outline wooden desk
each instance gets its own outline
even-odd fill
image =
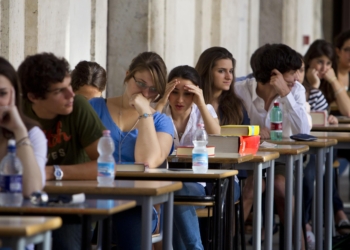
[[[243,154],[233,153],[215,153],[215,155],[213,156],[209,156],[208,161],[209,159],[209,163],[229,164],[235,164],[245,162],[250,160],[254,158],[252,154],[246,154],[248,155]],[[192,156],[181,156],[171,155],[169,156],[168,157],[168,161],[171,162],[192,162]]]
[[[311,132],[310,134],[319,138],[320,139],[333,139],[337,140],[338,143],[335,145],[334,144],[334,148],[341,149],[349,149],[350,147],[350,132]]]
[[[0,237],[2,241],[1,247],[9,247],[12,249],[22,250],[26,248],[24,247],[29,244],[40,244],[43,250],[51,250],[51,231],[60,227],[62,223],[61,217],[42,217],[34,216],[30,217],[24,216],[0,216]]]
[[[223,153],[221,152],[214,155],[216,156],[209,157],[209,163],[233,164],[233,169],[244,170],[254,170],[254,181],[257,185],[254,185],[254,205],[257,209],[257,211],[261,211],[261,194],[262,170],[266,168],[268,176],[267,181],[268,185],[267,188],[267,192],[269,195],[270,200],[266,204],[269,208],[273,205],[272,201],[273,197],[274,165],[274,159],[279,157],[279,153],[258,153],[255,155],[242,155],[235,153],[231,153],[227,152]],[[261,213],[254,213],[253,238],[254,238],[253,247],[255,249],[261,249],[260,238],[261,240]],[[271,218],[271,222],[267,220],[266,243],[269,247],[267,249],[272,249],[272,219]],[[183,157],[169,156],[168,159],[171,162],[192,162],[192,156]],[[271,208],[265,213],[272,218],[272,213],[272,211],[270,216]],[[227,221],[232,221],[232,219],[228,218]],[[230,244],[225,246],[231,246]],[[228,247],[227,249],[233,249]]]
[[[336,116],[337,120],[338,118],[338,123],[343,124],[343,123],[348,124],[350,123],[350,117],[342,116]]]
[[[215,202],[213,213],[214,217],[214,232],[213,230],[215,236],[213,240],[214,249],[218,249],[219,243],[218,237],[222,236],[221,229],[222,231],[222,222],[221,224],[222,212],[221,206],[222,202],[222,191],[221,186],[225,179],[228,179],[230,183],[235,180],[232,177],[238,174],[238,170],[228,170],[210,169],[205,173],[195,173],[191,171],[186,170],[174,171],[166,169],[148,169],[144,172],[116,172],[115,179],[158,180],[172,180],[188,182],[203,182],[212,181],[216,183],[216,187]],[[232,223],[230,223],[228,231],[232,230]],[[233,214],[233,211],[230,212]]]
[[[315,230],[316,245],[316,249],[323,249],[323,239],[325,239],[325,249],[331,249],[332,243],[332,230],[333,226],[332,222],[333,210],[332,206],[333,170],[333,146],[337,144],[337,140],[331,139],[318,139],[315,141],[296,141],[289,139],[284,139],[281,141],[273,141],[272,143],[283,145],[306,145],[310,147],[310,150],[306,154],[316,154],[316,161],[317,165],[316,170],[316,207],[321,208],[325,207],[325,234],[323,238],[323,209],[316,209],[316,218],[313,222],[314,232]],[[296,170],[297,175],[296,180],[296,201],[295,216],[299,216],[297,211],[301,211],[301,204],[297,204],[299,195],[301,195],[301,181],[299,186],[298,181],[302,174],[302,168],[301,164],[302,160],[300,157],[299,166]],[[325,206],[323,206],[323,169],[324,157],[326,154],[325,189]],[[297,239],[300,235],[300,229],[299,225],[295,225],[296,242],[295,243],[296,249],[300,249]],[[288,192],[292,192],[292,184],[289,184]],[[299,218],[296,217],[296,222],[299,223]],[[285,241],[287,248],[289,242]],[[286,169],[286,171],[292,171],[287,169]],[[286,197],[287,195],[287,189],[286,191]],[[292,194],[288,193],[288,196]],[[287,180],[286,185],[287,187]]]
[[[350,124],[347,124],[341,123],[339,124],[332,125],[328,125],[320,126],[321,125],[314,126],[312,127],[312,131],[317,131],[334,132],[350,132]]]
[[[171,249],[172,245],[173,210],[173,192],[182,188],[182,182],[151,181],[129,181],[117,180],[111,185],[106,186],[97,184],[97,181],[52,181],[46,182],[45,191],[50,194],[72,194],[84,192],[87,197],[92,199],[96,198],[101,199],[127,199],[136,200],[137,204],[142,207],[142,249],[148,250],[152,250],[152,212],[154,204],[164,203],[164,232],[163,249]]]
[[[22,206],[14,207],[0,207],[0,214],[3,215],[7,214],[18,215],[53,215],[62,217],[63,221],[67,223],[81,221],[82,225],[82,249],[91,249],[91,221],[103,220],[103,228],[105,232],[104,236],[105,236],[102,247],[104,249],[110,249],[110,231],[109,227],[111,227],[110,216],[116,213],[121,212],[136,206],[136,201],[108,200],[99,200],[87,199],[84,203],[80,204],[72,205],[39,206],[33,204],[27,200],[23,200]]]
[[[261,229],[262,213],[259,211],[262,211],[262,172],[265,168],[267,172],[266,185],[265,220],[265,249],[272,249],[273,247],[272,243],[273,233],[273,208],[274,186],[274,165],[275,159],[278,159],[281,155],[277,152],[257,152],[249,162],[242,163],[238,165],[235,165],[237,169],[242,170],[254,170],[254,210],[259,212],[254,213],[253,224],[253,249],[261,249]]]
[[[295,249],[300,249],[300,231],[302,223],[301,213],[302,211],[302,178],[303,174],[302,159],[302,154],[308,151],[310,147],[303,145],[279,145],[274,148],[259,148],[259,152],[279,152],[281,156],[277,161],[281,161],[286,163],[285,174],[286,172],[285,195],[285,239],[284,245],[285,249],[292,249],[292,230],[294,225],[295,233],[294,244]],[[294,218],[295,224],[293,225],[292,221],[293,217],[292,205],[293,193],[293,168],[295,160],[299,160],[299,164],[296,167],[296,176],[295,180],[296,184],[295,201],[295,214]],[[271,143],[275,143],[274,141]]]

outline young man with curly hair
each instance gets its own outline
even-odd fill
[[[96,161],[98,157],[97,146],[99,139],[102,135],[103,126],[99,118],[91,106],[83,96],[75,95],[72,89],[69,65],[67,61],[63,58],[59,58],[50,53],[43,53],[30,56],[29,55],[19,67],[18,72],[23,91],[24,105],[24,113],[29,117],[39,122],[45,134],[48,141],[48,150],[46,172],[46,180],[96,180],[97,176],[97,165]],[[53,249],[80,249],[81,226],[77,224],[71,225],[65,225],[59,229],[53,232]]]

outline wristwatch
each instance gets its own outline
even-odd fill
[[[59,166],[60,165],[53,165],[54,169],[54,175],[57,181],[58,180],[62,180],[63,176],[63,172]]]

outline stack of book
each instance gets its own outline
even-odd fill
[[[256,125],[228,125],[224,126],[221,126],[221,135],[209,135],[208,145],[215,146],[216,152],[219,153],[231,153],[250,154],[254,154],[258,151],[260,142],[260,137],[259,135],[260,131],[260,127]]]

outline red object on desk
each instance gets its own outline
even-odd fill
[[[254,154],[258,151],[260,143],[260,136],[258,135],[254,135],[256,136],[240,136],[240,142],[239,153],[242,154]]]

